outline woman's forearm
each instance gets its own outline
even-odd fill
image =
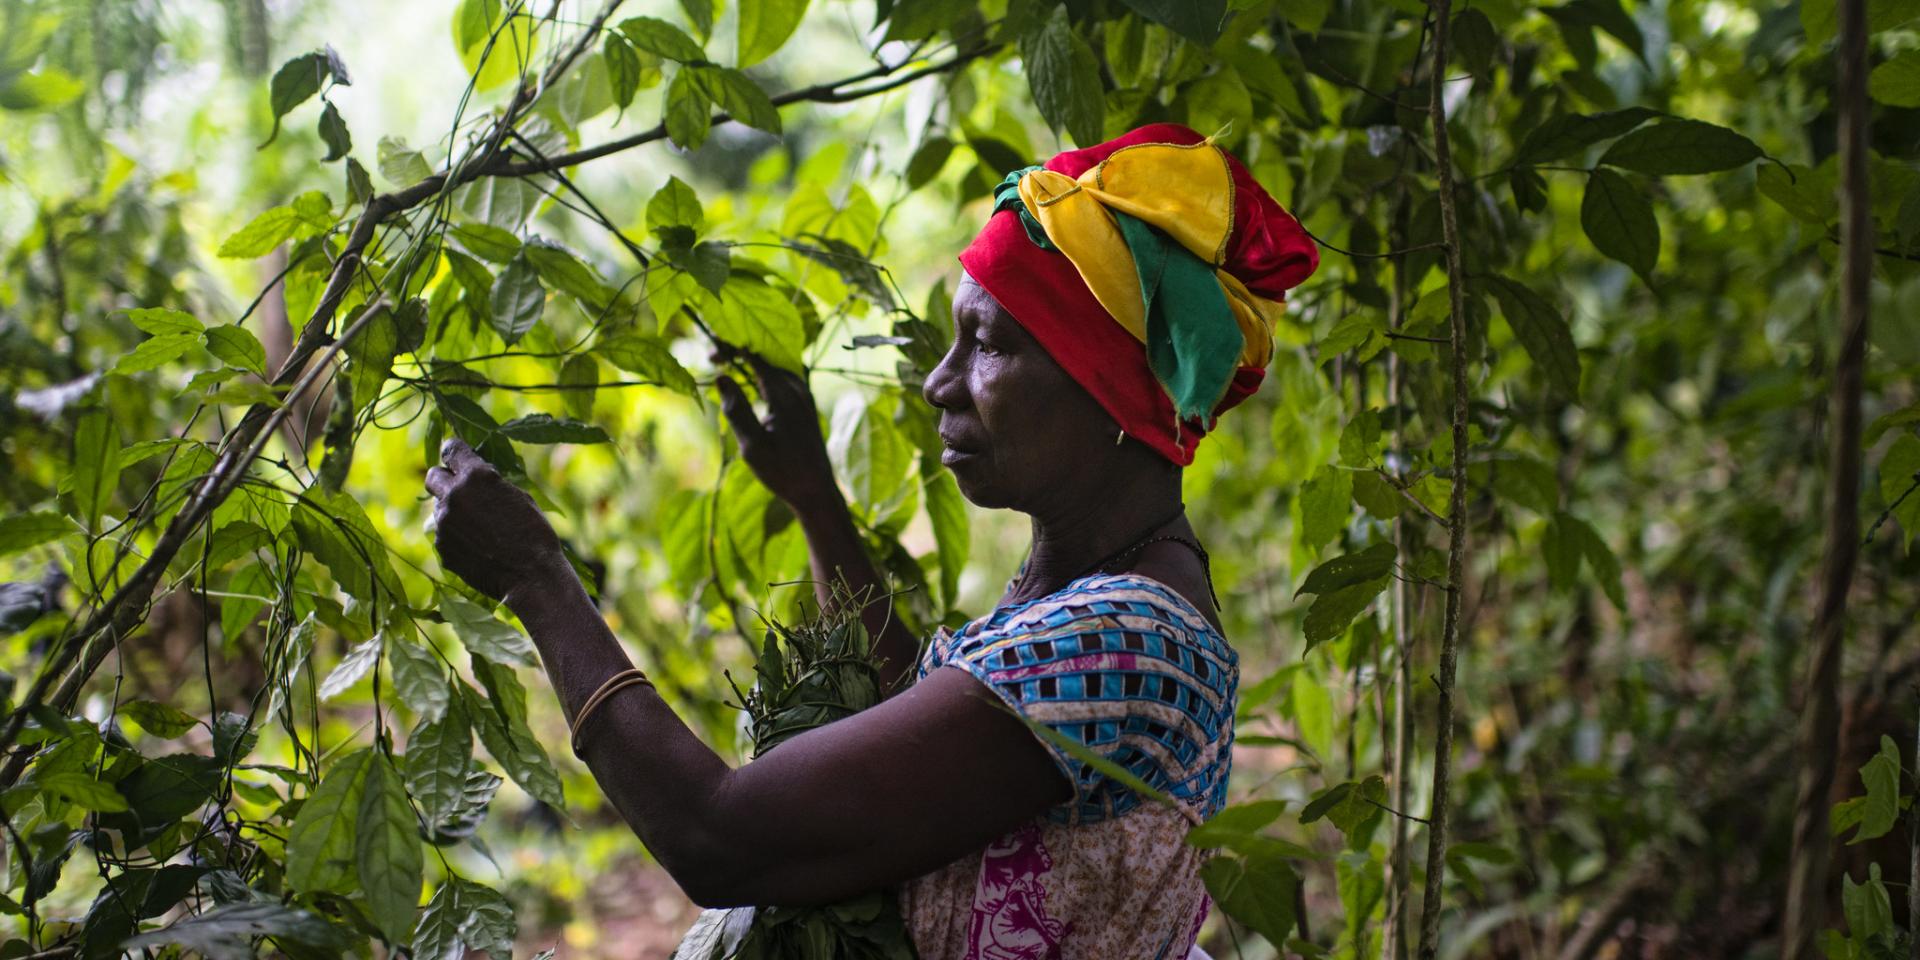
[[[809,559],[817,597],[823,610],[833,610],[834,601],[831,586],[837,577],[845,582],[856,599],[865,601],[861,619],[874,641],[879,659],[883,693],[889,695],[902,688],[902,679],[913,669],[918,650],[918,643],[895,610],[888,585],[867,553],[844,498],[835,490],[796,510],[809,546]]]

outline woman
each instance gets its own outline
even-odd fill
[[[1225,803],[1237,677],[1236,656],[1221,635],[1206,558],[1181,507],[1181,470],[1214,417],[1258,387],[1284,291],[1310,276],[1318,257],[1306,235],[1233,158],[1187,128],[1158,124],[1008,176],[986,229],[960,257],[967,274],[955,294],[953,345],[923,388],[939,415],[944,461],[974,504],[1018,510],[1032,517],[1032,552],[995,610],[956,633],[940,631],[917,661],[917,681],[875,708],[804,735],[736,770],[707,748],[643,682],[592,605],[537,507],[463,445],[451,441],[426,484],[440,501],[437,543],[446,567],[509,606],[529,629],[576,732],[576,749],[649,849],[698,904],[822,904],[893,885],[922,958],[1184,957],[1209,906],[1185,832]],[[719,380],[722,403],[750,467],[801,519],[817,581],[840,575],[857,591],[885,592],[835,483],[805,380],[754,362],[768,414],[761,420],[733,380]],[[917,642],[878,604],[865,612],[888,678],[915,666]],[[1043,725],[1130,771],[1176,802],[1151,804],[1027,725]]]

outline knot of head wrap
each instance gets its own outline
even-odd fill
[[[1187,128],[1163,123],[1011,173],[995,190],[994,218],[961,258],[968,269],[1128,431],[1179,464],[1190,462],[1194,445],[1216,416],[1256,389],[1272,351],[1272,326],[1281,313],[1284,291],[1305,279],[1317,265],[1317,251],[1300,227],[1229,154]],[[1025,242],[1012,240],[1015,222]]]

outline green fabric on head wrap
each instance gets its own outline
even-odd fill
[[[1172,401],[1181,420],[1199,418],[1204,424],[1226,393],[1245,342],[1220,283],[1206,262],[1153,226],[1127,213],[1110,210],[1137,270],[1146,317],[1146,346],[1150,368]],[[1017,186],[1025,175],[1043,167],[1031,166],[1012,172],[995,188],[994,212],[1015,211],[1029,239],[1041,250],[1059,250],[1022,200]]]

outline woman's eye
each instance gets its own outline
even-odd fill
[[[997,356],[1003,352],[992,344],[984,340],[976,340],[976,347],[981,354],[988,356]]]

